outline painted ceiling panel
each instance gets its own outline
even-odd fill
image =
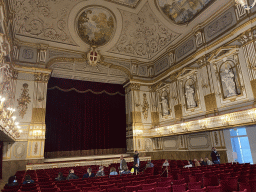
[[[216,0],[156,0],[159,6],[165,15],[170,19],[177,24],[184,24],[189,22],[193,19],[208,6],[213,2]]]
[[[124,5],[131,7],[136,7],[139,3],[141,0],[105,0],[108,1]]]

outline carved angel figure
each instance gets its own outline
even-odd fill
[[[187,102],[187,108],[192,108],[196,107],[196,103],[194,97],[194,90],[191,86],[187,85],[186,88],[185,94]]]

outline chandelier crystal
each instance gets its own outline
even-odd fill
[[[255,5],[256,4],[256,0],[253,0],[255,1],[251,4],[253,5],[248,5],[248,1],[246,0],[235,0],[236,3],[241,5],[244,9],[248,10],[252,9]]]

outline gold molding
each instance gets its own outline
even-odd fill
[[[32,111],[32,118],[31,123],[37,123],[35,122],[45,123],[45,119],[46,109],[44,108],[33,108]]]
[[[256,79],[255,79],[251,81],[250,82],[252,89],[254,97],[255,100],[256,98]]]
[[[176,119],[181,119],[182,117],[182,106],[183,105],[179,104],[174,106],[175,116]]]
[[[159,112],[151,112],[151,118],[153,128],[154,126],[158,126],[159,124]]]
[[[210,93],[212,94],[205,95],[204,97],[206,109],[206,113],[213,112],[214,112],[215,109],[217,109],[217,107],[215,93]]]

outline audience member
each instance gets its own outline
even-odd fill
[[[124,166],[126,165],[127,167],[127,163],[123,156],[124,155],[121,155],[120,160],[120,170],[124,170],[123,167]]]
[[[134,156],[134,166],[135,166],[137,162],[138,166],[140,165],[139,154],[137,150],[136,149]]]
[[[169,165],[169,163],[167,159],[166,159],[162,166],[163,167],[168,167]]]
[[[215,147],[212,147],[211,158],[212,158],[212,162],[215,164],[220,164],[220,155],[217,151]]]
[[[99,170],[96,174],[95,177],[98,177],[105,176],[104,169],[104,168],[105,167],[101,166],[100,165]]]
[[[195,167],[201,166],[198,160],[196,159],[194,159]]]
[[[76,175],[75,174],[73,169],[72,168],[69,172],[68,176],[67,176],[66,180],[74,179],[78,179],[80,178]]]
[[[205,157],[206,163],[206,165],[213,165],[213,162],[208,159],[208,157]]]
[[[58,181],[66,180],[67,179],[63,176],[62,172],[59,172],[57,178],[54,179]]]
[[[130,174],[131,173],[129,169],[128,171],[128,166],[126,165],[124,166],[123,167],[123,172],[122,170],[121,174]]]
[[[113,167],[111,167],[110,170],[110,174],[108,175],[118,175],[118,173],[117,173],[115,168]]]
[[[149,160],[146,165],[146,168],[150,168],[154,167],[154,164]]]
[[[96,176],[94,175],[96,174],[92,173],[92,169],[89,167],[87,170],[87,174],[86,172],[83,176],[83,180],[85,178],[92,178]]]
[[[10,187],[19,185],[16,179],[16,176],[11,176],[10,178],[9,176],[8,183],[7,182],[6,186]]]
[[[190,159],[188,162],[188,165],[185,165],[184,168],[186,168],[193,167],[193,163]]]
[[[200,165],[203,166],[207,165],[207,163],[203,160],[202,156],[200,160]]]
[[[29,184],[34,183],[34,180],[32,180],[30,175],[26,175],[24,180],[23,183],[24,184]]]
[[[137,163],[136,163],[134,167],[134,172],[137,176],[137,173],[139,173],[139,167]]]

